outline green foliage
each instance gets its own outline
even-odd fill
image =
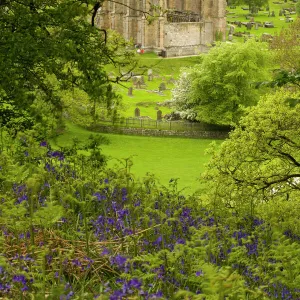
[[[203,62],[189,71],[182,74],[185,80],[181,79],[181,83],[173,91],[173,97],[178,110],[184,114],[185,111],[196,120],[211,124],[226,125],[232,125],[238,122],[243,113],[245,107],[251,106],[257,103],[259,95],[258,91],[254,87],[254,83],[262,79],[268,78],[267,68],[270,56],[264,44],[252,40],[242,44],[221,44],[211,50],[208,54],[203,57]],[[181,100],[181,94],[186,96]]]
[[[300,68],[300,41],[299,37],[300,25],[300,18],[296,17],[295,21],[287,28],[283,29],[277,34],[275,36],[270,46],[275,54],[275,58],[278,63],[282,69],[291,72],[299,72]]]
[[[298,0],[296,4],[296,12],[299,18],[300,14],[300,1]]]
[[[162,187],[158,185],[154,176],[150,175],[139,181],[131,174],[132,158],[125,159],[123,166],[110,170],[86,156],[79,154],[82,147],[101,153],[100,148],[105,139],[91,136],[85,147],[75,140],[72,146],[61,151],[53,151],[45,141],[37,144],[31,134],[23,133],[8,142],[0,157],[0,197],[1,201],[0,216],[0,274],[0,296],[9,299],[115,299],[123,298],[142,299],[186,299],[275,299],[277,294],[283,295],[282,299],[299,297],[300,264],[299,235],[297,189],[290,193],[290,201],[281,196],[284,188],[281,184],[268,201],[257,203],[251,217],[246,207],[251,195],[244,193],[249,184],[240,185],[232,192],[231,205],[238,204],[233,194],[239,193],[245,204],[245,209],[226,210],[222,208],[227,201],[226,194],[233,185],[225,174],[226,168],[222,165],[221,172],[224,176],[218,175],[217,157],[211,165],[212,187],[224,192],[224,202],[216,194],[207,201],[203,200],[204,194],[185,197],[177,190],[177,179],[171,180],[169,187]],[[298,106],[291,108],[284,101],[286,93],[281,92],[264,100],[242,120],[242,127],[236,130],[222,148],[220,154],[225,165],[229,165],[231,161],[228,156],[233,151],[229,147],[237,133],[247,132],[248,127],[261,135],[258,141],[252,133],[251,138],[266,156],[274,154],[275,149],[269,153],[259,146],[264,145],[262,135],[285,135],[286,151],[295,146],[298,137],[292,138],[297,126],[285,131],[282,124],[290,120],[286,127],[291,127],[298,112]],[[239,168],[245,165],[246,170],[252,170],[247,162],[253,158],[245,149],[251,149],[250,145],[244,149],[239,145],[241,158],[245,152],[246,162],[240,161]],[[266,119],[267,110],[273,117],[266,132],[258,128],[262,118]],[[280,141],[268,146],[284,151]],[[276,162],[280,163],[280,156],[276,155]],[[265,169],[267,175],[273,170]],[[279,114],[277,119],[272,109]]]
[[[104,69],[105,65],[113,63],[116,67],[132,65],[135,53],[126,49],[127,43],[112,33],[108,40],[104,39],[103,32],[90,24],[88,20],[91,16],[93,2],[89,1],[84,4],[80,1],[42,1],[34,2],[27,0],[20,3],[16,1],[3,1],[0,5],[0,29],[1,33],[0,54],[0,110],[4,116],[0,123],[20,130],[24,127],[30,128],[33,121],[44,125],[50,120],[44,120],[50,115],[56,119],[61,117],[63,106],[62,96],[64,92],[69,94],[76,87],[87,94],[92,103],[92,113],[95,117],[95,108],[97,103],[101,103],[106,109],[110,109],[117,103],[113,99],[117,98],[111,87],[108,77]],[[22,124],[18,129],[15,123]],[[111,80],[120,80],[117,77]]]
[[[251,215],[256,215],[264,212],[264,207],[276,207],[278,214],[270,213],[269,217],[275,218],[274,224],[287,226],[286,221],[292,219],[283,217],[288,206],[292,205],[298,207],[299,192],[298,187],[300,174],[299,165],[299,104],[291,106],[291,100],[300,96],[280,90],[273,94],[264,96],[256,106],[248,110],[248,115],[242,118],[239,126],[230,134],[230,138],[222,144],[221,148],[209,165],[209,169],[205,177],[212,182],[214,193],[214,206],[216,210],[228,209],[238,214],[247,212]],[[299,228],[299,220],[294,220],[293,229]]]

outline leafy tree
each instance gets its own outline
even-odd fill
[[[230,134],[230,138],[224,142],[209,164],[208,170],[205,177],[208,181],[213,192],[211,197],[214,206],[217,210],[222,208],[238,215],[243,214],[255,215],[265,213],[270,206],[275,205],[278,210],[276,218],[289,207],[297,206],[297,210],[291,213],[298,214],[300,206],[299,198],[300,168],[300,121],[299,117],[300,105],[290,105],[293,98],[299,96],[283,90],[279,90],[275,93],[262,97],[257,106],[248,109],[249,114],[241,119],[240,125]],[[300,232],[300,222],[296,231]],[[273,214],[276,207],[272,207]]]
[[[296,12],[299,17],[300,15],[300,1],[298,0],[295,7],[296,7]]]
[[[298,17],[289,27],[281,30],[278,34],[274,36],[272,43],[270,44],[270,48],[274,51],[276,59],[280,65],[281,68],[290,71],[300,71],[300,39],[299,35],[300,29],[300,18]]]
[[[202,62],[189,71],[182,74],[178,85],[173,92],[173,99],[177,110],[183,113],[188,110],[190,116],[194,116],[195,120],[201,121],[212,124],[225,125],[230,125],[237,122],[242,114],[244,107],[254,105],[258,102],[259,93],[254,87],[253,83],[260,80],[268,78],[267,68],[269,60],[269,54],[263,44],[251,40],[243,44],[221,44],[211,50],[208,54],[203,56]]]
[[[27,0],[22,1],[6,0],[0,2],[0,110],[2,117],[1,124],[9,126],[14,117],[22,116],[22,122],[25,127],[42,118],[40,111],[41,104],[50,113],[59,116],[63,106],[61,99],[62,91],[71,91],[76,87],[87,93],[93,103],[104,103],[108,109],[113,106],[112,100],[116,98],[104,68],[108,64],[112,64],[117,67],[131,66],[134,54],[125,48],[127,44],[120,37],[112,36],[112,40],[108,39],[106,32],[93,26],[95,14],[101,3],[96,4],[89,0],[85,1]],[[119,75],[110,81],[119,82],[123,76]]]

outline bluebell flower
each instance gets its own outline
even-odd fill
[[[136,278],[132,278],[134,279],[129,280],[128,285],[130,287],[132,287],[136,289],[140,289],[142,285],[142,283]]]
[[[112,295],[111,294],[109,299],[112,300],[122,300],[124,296],[125,298],[126,294],[124,294],[122,290],[116,290]]]
[[[100,193],[101,192],[97,192],[93,194],[94,198],[95,196],[99,202],[106,199],[106,196]]]
[[[41,147],[47,147],[47,142],[46,141],[42,141],[40,144]]]
[[[161,235],[156,239],[157,240],[153,242],[153,245],[159,245],[162,241],[162,236]]]
[[[111,258],[111,263],[114,264],[115,264],[120,267],[124,266],[127,260],[127,258],[122,256],[118,254],[117,256]]]
[[[77,266],[81,266],[81,262],[77,259],[73,259],[72,262],[73,265]]]
[[[151,294],[149,295],[149,299],[159,299],[163,297],[163,295],[162,291],[158,291],[157,293]]]
[[[24,275],[14,275],[12,279],[13,282],[17,282],[22,284],[24,286],[21,288],[28,287],[26,286],[27,282],[27,281]]]
[[[20,204],[24,201],[27,201],[28,200],[28,196],[25,194],[19,197],[18,198],[16,202],[16,204]]]
[[[183,238],[179,238],[176,242],[176,244],[185,244],[185,240]]]
[[[66,299],[67,300],[69,300],[76,294],[72,291],[71,291],[67,294]]]
[[[135,207],[139,207],[141,204],[141,200],[137,200],[134,204]]]
[[[128,215],[129,213],[128,209],[122,209],[117,211],[118,218],[122,218]]]

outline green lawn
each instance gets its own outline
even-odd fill
[[[279,11],[285,8],[291,8],[295,7],[295,3],[291,1],[284,2],[282,1],[270,1],[269,4],[270,8],[268,12],[265,7],[254,16],[253,15],[254,22],[260,22],[262,23],[267,22],[271,22],[274,24],[274,28],[268,28],[260,27],[256,30],[254,25],[250,31],[244,25],[240,28],[235,25],[235,32],[249,32],[250,34],[260,38],[263,33],[268,33],[272,35],[280,32],[282,28],[287,28],[290,23],[286,23],[285,16],[279,16]],[[241,8],[247,8],[247,5],[236,6],[235,10],[229,7],[231,6],[227,6],[227,11],[229,12],[226,17],[228,24],[235,21],[245,22],[249,22],[251,20],[246,16],[249,14],[249,10],[244,10]],[[233,42],[238,41],[243,41],[243,38],[239,38],[234,36]],[[288,16],[292,18],[292,19],[296,19],[296,14],[292,14]],[[271,14],[274,10],[275,17],[269,16],[269,11]],[[228,33],[227,36],[228,39]]]
[[[103,153],[110,157],[108,165],[111,167],[118,163],[119,160],[133,156],[133,164],[132,171],[136,177],[142,177],[148,172],[153,173],[160,181],[163,185],[167,185],[171,178],[180,178],[179,183],[179,188],[187,187],[186,193],[193,193],[199,186],[197,179],[204,170],[204,166],[208,161],[210,156],[205,154],[205,151],[213,141],[209,139],[194,139],[155,137],[149,137],[131,136],[108,134],[101,134],[110,140],[110,145],[103,145]],[[90,132],[69,123],[67,131],[52,143],[61,146],[70,145],[73,138],[77,138],[81,141],[85,141],[90,134]],[[223,141],[217,140],[217,145]]]
[[[190,67],[200,62],[201,58],[198,56],[178,58],[162,58],[153,53],[147,53],[139,56],[139,65],[135,72],[136,73],[144,76],[145,85],[140,89],[136,89],[133,84],[132,80],[122,84],[125,86],[115,85],[114,87],[117,92],[122,95],[122,107],[119,114],[123,117],[134,117],[134,111],[137,106],[140,110],[140,116],[147,116],[153,119],[157,119],[157,111],[161,110],[163,114],[169,113],[171,109],[158,104],[171,99],[171,91],[174,87],[174,80],[178,79],[180,72],[183,67]],[[152,68],[153,74],[153,81],[148,81],[147,70]],[[165,83],[167,90],[161,93],[158,93],[160,83]],[[128,90],[129,86],[134,88],[132,96],[128,96]]]

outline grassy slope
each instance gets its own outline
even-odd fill
[[[115,86],[115,89],[121,94],[123,98],[122,102],[123,106],[120,111],[120,115],[126,117],[134,117],[134,111],[136,107],[139,107],[141,116],[148,116],[155,120],[157,116],[157,110],[160,109],[163,114],[170,112],[169,108],[156,105],[160,102],[171,99],[171,90],[175,84],[167,82],[172,78],[176,80],[179,76],[181,68],[192,66],[200,62],[200,57],[196,56],[192,57],[176,58],[170,58],[172,59],[158,57],[156,54],[150,53],[148,54],[144,54],[140,56],[140,60],[139,67],[136,71],[137,74],[144,74],[144,76],[146,87],[142,89],[134,89],[132,98],[127,95],[127,87],[134,87],[132,82],[125,83],[126,88],[121,86]],[[163,82],[166,84],[167,90],[161,95],[157,93],[159,85]],[[148,69],[153,69],[154,80],[149,82],[147,74]]]
[[[268,28],[260,27],[256,30],[254,26],[250,31],[244,25],[240,28],[235,25],[235,32],[250,32],[251,35],[255,35],[256,37],[260,37],[264,33],[268,33],[272,35],[276,33],[279,33],[282,28],[288,27],[290,23],[285,23],[285,16],[279,16],[279,11],[285,8],[290,8],[295,7],[295,3],[289,1],[286,3],[282,1],[276,1],[282,4],[275,4],[272,0],[269,2],[270,12],[274,11],[275,17],[268,17],[269,13],[265,8],[263,11],[259,11],[257,15],[254,17],[254,21],[265,23],[263,22],[272,22],[275,27],[273,28]],[[234,9],[231,9],[228,5],[227,10],[230,13],[226,16],[228,24],[233,21],[250,22],[246,17],[250,12],[241,8],[243,7],[247,7],[247,5],[241,5],[243,6],[238,6]],[[243,38],[234,37],[233,41],[243,41]],[[291,18],[295,19],[297,15],[293,14],[295,15],[290,15]]]
[[[103,153],[110,156],[109,166],[115,165],[120,159],[127,158],[133,155],[133,163],[132,172],[138,177],[142,177],[148,172],[153,173],[160,181],[163,185],[167,185],[171,178],[180,178],[179,183],[179,188],[188,187],[187,193],[195,191],[199,186],[197,179],[204,170],[204,166],[208,161],[210,156],[205,154],[205,151],[213,140],[203,139],[164,138],[160,137],[149,137],[131,136],[107,134],[101,134],[110,140],[110,145],[103,145]],[[74,137],[83,142],[88,138],[90,132],[69,123],[67,132],[63,135],[58,137],[55,141],[56,145],[63,146],[70,145]],[[221,144],[220,139],[216,143]]]

